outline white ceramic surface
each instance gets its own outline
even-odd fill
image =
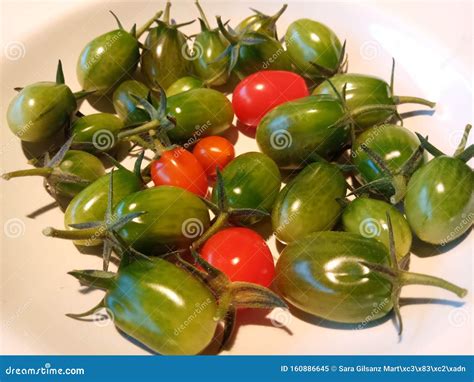
[[[402,1],[380,2],[289,1],[289,7],[279,23],[281,35],[291,20],[309,16],[330,25],[342,39],[347,39],[351,71],[371,73],[388,79],[392,56],[397,59],[396,94],[417,95],[439,102],[434,116],[419,116],[406,120],[406,126],[423,134],[429,134],[431,140],[446,152],[453,152],[465,124],[472,121],[472,20],[472,2],[424,2]],[[43,237],[41,231],[46,225],[62,226],[62,215],[57,208],[31,219],[27,215],[52,201],[41,188],[41,180],[32,178],[0,183],[1,193],[1,350],[3,354],[146,354],[146,351],[119,335],[112,324],[75,321],[66,317],[64,313],[82,311],[96,303],[102,293],[81,293],[78,283],[65,273],[73,269],[100,267],[100,258],[79,253],[72,243]],[[235,340],[227,354],[472,354],[472,293],[462,303],[447,292],[427,287],[406,287],[402,293],[411,303],[402,307],[405,329],[402,340],[398,338],[393,322],[388,320],[377,326],[354,330],[315,319],[275,312],[267,316],[246,314],[241,320]],[[5,120],[6,108],[16,86],[54,77],[57,58],[63,59],[67,83],[78,90],[75,69],[77,56],[84,44],[97,35],[114,28],[114,21],[106,10],[113,9],[127,26],[144,21],[165,3],[154,1],[115,2],[103,1],[2,1],[1,27],[2,31],[0,160],[2,172],[25,167],[25,159],[19,142],[8,130]],[[459,245],[439,255],[439,249],[424,248],[425,257],[413,255],[412,269],[444,277],[473,291],[472,234]],[[207,13],[231,17],[233,24],[248,14],[247,7],[252,6],[270,14],[281,5],[274,1],[203,1]],[[184,21],[198,15],[191,1],[174,1],[172,12],[174,18]],[[254,140],[240,134],[236,146],[239,153],[257,148]],[[286,325],[286,329],[272,323],[271,318]],[[85,103],[81,110],[87,112],[93,110]],[[190,26],[185,31],[194,32],[198,26]],[[273,238],[270,246],[276,254]]]

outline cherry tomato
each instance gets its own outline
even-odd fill
[[[287,71],[259,71],[247,77],[238,84],[234,91],[232,100],[234,111],[238,119],[246,125],[256,127],[265,114],[269,112],[272,108],[286,102],[296,99],[308,96],[309,92],[304,79],[300,75]]]
[[[267,287],[271,286],[275,273],[275,268],[272,254],[265,241],[260,235],[251,229],[239,227],[234,227],[221,230],[206,241],[201,251],[201,255],[206,261],[226,274],[231,281],[241,281],[255,283]]]
[[[222,137],[216,136],[210,136],[200,140],[195,146],[193,150],[193,154],[197,159],[205,171],[209,176],[214,176],[216,173],[216,167],[218,167],[221,171],[228,163],[234,159],[235,155],[234,147],[230,141]]]
[[[168,185],[180,187],[203,197],[207,194],[208,184],[206,174],[200,163],[193,154],[181,147],[178,147],[164,152],[159,159],[155,160],[151,163],[151,176],[155,186]]]

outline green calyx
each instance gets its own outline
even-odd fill
[[[267,212],[259,209],[245,208],[233,208],[229,206],[228,199],[226,195],[223,178],[219,168],[216,168],[216,173],[217,177],[216,181],[217,205],[204,198],[201,199],[215,215],[216,217],[208,230],[203,233],[190,247],[191,251],[196,251],[212,236],[220,230],[227,224],[232,221],[238,221],[241,219],[253,217],[267,217],[271,215]]]
[[[125,251],[126,245],[118,233],[127,223],[146,213],[146,211],[139,211],[128,214],[117,219],[113,213],[113,169],[110,174],[106,213],[103,221],[95,221],[69,225],[72,230],[61,230],[50,227],[45,228],[42,233],[46,236],[70,240],[82,240],[86,241],[103,240],[103,270],[107,271],[112,253],[114,249],[119,256]],[[143,151],[137,160],[135,167],[135,172],[140,172],[140,166],[144,155]],[[129,247],[128,250],[138,256],[145,256]]]
[[[466,163],[473,158],[474,154],[474,143],[466,147],[468,140],[469,135],[472,128],[472,124],[467,124],[464,130],[463,135],[453,156],[453,157],[461,160]],[[427,136],[426,138],[417,133],[416,133],[423,147],[427,151],[435,157],[444,156],[448,156],[433,145],[428,141]]]
[[[406,193],[408,180],[414,172],[419,161],[423,155],[424,149],[422,145],[418,146],[418,149],[414,151],[401,168],[397,171],[390,170],[384,160],[376,153],[364,144],[360,147],[377,165],[380,169],[383,175],[383,177],[366,184],[353,191],[351,194],[360,194],[369,191],[374,191],[377,187],[384,186],[391,186],[394,191],[390,198],[390,202],[393,204],[398,204],[404,197]]]
[[[263,35],[260,37],[255,36],[251,37],[245,35],[245,34],[241,36],[232,31],[227,29],[222,21],[221,16],[216,16],[218,27],[221,33],[224,37],[229,43],[229,45],[219,57],[217,57],[216,62],[221,60],[227,57],[229,58],[228,74],[229,76],[238,63],[240,51],[241,46],[248,46],[261,44],[267,41],[267,37]]]
[[[218,303],[218,308],[216,320],[222,321],[224,324],[223,337],[221,342],[220,349],[224,347],[231,336],[235,325],[236,311],[240,308],[269,309],[278,308],[276,307],[287,309],[287,305],[277,294],[266,288],[256,284],[245,282],[231,282],[225,274],[200,257],[196,251],[192,249],[191,252],[196,263],[201,269],[187,262],[178,256],[179,262],[177,263],[188,271],[209,287],[215,296]]]
[[[136,28],[136,24],[133,25],[129,33],[133,36],[138,40],[150,27],[155,21],[159,20],[159,19],[163,13],[163,11],[158,11],[157,13],[138,29]],[[125,31],[125,30],[120,20],[116,14],[113,11],[109,10],[109,11],[112,15],[116,21],[119,30]]]
[[[131,128],[120,132],[118,135],[118,139],[122,139],[141,135],[139,134],[148,133],[152,130],[164,145],[168,146],[172,145],[167,136],[166,131],[175,126],[175,122],[173,118],[167,114],[167,98],[164,89],[156,83],[156,90],[160,93],[159,107],[155,108],[152,103],[151,93],[148,94],[148,99],[141,98],[133,94],[130,95],[137,100],[139,105],[147,112],[150,118],[150,121],[140,126]]]
[[[318,64],[314,62],[309,63],[316,68],[321,75],[313,77],[314,80],[319,81],[328,80],[336,74],[345,73],[347,72],[348,64],[348,57],[346,53],[346,40],[344,40],[341,50],[337,66],[335,70],[330,69]],[[332,84],[330,85],[334,88]]]
[[[20,170],[2,174],[2,179],[9,180],[13,178],[32,176],[40,176],[44,177],[44,185],[46,190],[54,199],[58,199],[60,192],[58,184],[63,183],[87,185],[91,181],[75,175],[66,173],[60,169],[60,165],[70,148],[73,141],[74,137],[70,137],[53,157],[51,159],[48,153],[46,153],[44,159],[42,167],[30,169]]]
[[[428,275],[410,272],[403,269],[398,262],[396,255],[394,236],[390,215],[387,211],[387,222],[389,234],[389,251],[391,262],[391,267],[384,266],[379,264],[375,264],[362,261],[361,263],[372,271],[377,273],[382,277],[390,281],[392,285],[392,293],[391,298],[394,312],[398,322],[398,334],[401,335],[403,331],[403,323],[399,304],[401,290],[403,286],[410,285],[424,285],[433,286],[444,289],[453,293],[462,299],[467,295],[468,291],[445,280],[440,278]]]

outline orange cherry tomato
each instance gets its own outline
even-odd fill
[[[155,160],[151,163],[151,176],[155,186],[168,185],[180,187],[203,197],[206,196],[208,189],[208,183],[206,174],[203,168],[197,159],[193,154],[181,147],[178,147],[164,152],[159,159]]]
[[[217,166],[221,170],[231,161],[234,159],[235,155],[234,147],[230,141],[222,137],[216,136],[210,136],[200,140],[195,146],[193,150],[193,153],[209,177],[210,176],[215,176]]]

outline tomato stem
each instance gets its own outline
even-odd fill
[[[143,125],[118,133],[118,139],[121,139],[147,132],[156,128],[159,126],[159,121],[155,120],[151,120],[153,121],[148,122]]]
[[[163,13],[163,11],[159,11],[150,19],[138,29],[137,28],[136,34],[136,38],[139,39],[148,29],[151,26],[155,20],[159,19]]]
[[[53,169],[49,167],[44,167],[40,168],[37,168],[21,170],[11,172],[2,174],[2,178],[6,180],[13,178],[29,176],[40,176],[47,177],[52,174]]]
[[[436,103],[419,97],[405,96],[393,96],[393,101],[394,99],[395,104],[399,105],[400,104],[411,103],[424,105],[428,107],[433,108],[436,106]]]
[[[397,109],[395,105],[365,105],[367,106],[362,106],[354,109],[350,114],[351,117],[354,118],[366,113],[379,110],[382,111],[386,111],[397,112]]]
[[[170,14],[171,2],[168,1],[166,4],[164,13],[163,18],[164,22],[167,24],[171,23],[170,22]]]
[[[230,215],[229,212],[220,212],[217,217],[213,224],[191,245],[191,251],[195,251],[199,249],[207,240],[221,229],[228,221]]]
[[[462,288],[451,283],[443,279],[433,276],[411,272],[401,271],[399,274],[399,281],[402,286],[409,285],[425,285],[438,287],[449,291],[455,294],[459,297],[462,298],[466,296],[468,292],[466,289]]]
[[[463,132],[463,135],[454,154],[455,158],[456,157],[462,154],[465,149],[472,126],[471,124],[467,124]]]
[[[43,230],[43,234],[46,236],[70,240],[98,240],[103,238],[107,235],[107,230],[105,226],[101,225],[100,226],[91,228],[80,229],[62,230],[56,229],[52,227],[48,227]]]

